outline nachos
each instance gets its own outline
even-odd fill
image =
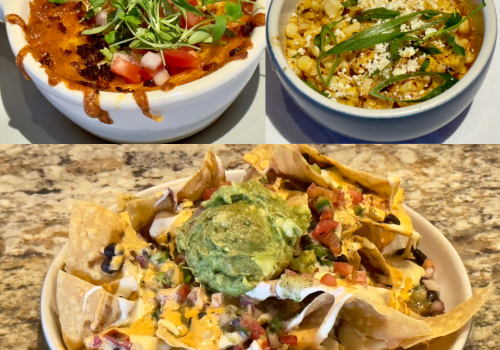
[[[57,303],[63,338],[68,350],[93,349],[148,350],[178,348],[192,350],[272,350],[406,349],[455,332],[468,322],[487,300],[491,288],[479,289],[469,300],[449,311],[440,299],[439,282],[434,280],[435,264],[416,246],[422,236],[415,231],[402,203],[404,195],[398,178],[381,178],[349,168],[305,145],[261,145],[243,157],[248,166],[241,182],[228,182],[221,160],[209,151],[201,170],[179,188],[169,188],[144,199],[125,193],[117,196],[117,213],[90,203],[77,204],[71,216],[69,250],[64,270],[59,272],[57,280]],[[406,239],[407,245],[395,250],[388,247],[397,235]]]

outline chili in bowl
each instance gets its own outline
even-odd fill
[[[183,0],[106,1],[33,0],[3,4],[8,24],[7,31],[12,48],[17,57],[16,62],[25,76],[33,80],[45,97],[64,114],[83,128],[100,137],[117,142],[156,142],[173,141],[190,135],[206,127],[222,114],[246,85],[259,61],[261,53],[265,46],[263,27],[265,20],[263,1],[240,0],[236,2]]]

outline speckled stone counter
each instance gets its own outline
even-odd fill
[[[40,322],[40,299],[44,277],[54,257],[67,240],[68,225],[72,205],[80,201],[92,201],[105,206],[112,206],[116,192],[135,192],[171,180],[193,175],[202,163],[205,151],[211,147],[219,155],[227,170],[243,166],[242,155],[253,147],[228,145],[213,146],[193,145],[118,145],[76,146],[0,146],[0,349],[47,349]],[[500,146],[410,146],[404,145],[360,146],[318,145],[319,150],[352,167],[381,175],[389,174],[401,177],[407,204],[430,221],[450,240],[463,260],[473,287],[482,287],[493,281],[496,286],[495,294],[477,316],[466,349],[500,349],[500,214]]]

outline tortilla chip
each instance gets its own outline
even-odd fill
[[[401,346],[405,349],[417,344],[423,342],[450,334],[460,329],[472,318],[485,303],[487,301],[494,289],[492,283],[488,287],[476,290],[472,297],[459,305],[452,310],[441,315],[433,317],[424,318],[423,321],[432,328],[432,332],[426,335],[409,339],[401,342]]]
[[[275,171],[278,175],[309,184],[314,183],[322,187],[332,190],[337,186],[335,181],[331,181],[315,171],[310,164],[317,164],[323,169],[327,170],[332,178],[348,182],[355,186],[359,186],[379,195],[384,200],[388,200],[391,208],[391,213],[399,219],[401,225],[394,225],[377,222],[365,215],[358,218],[359,221],[380,227],[385,230],[394,231],[409,237],[413,234],[413,229],[411,220],[402,206],[403,192],[400,186],[400,180],[394,177],[386,178],[379,177],[347,167],[328,157],[320,154],[317,150],[307,145],[264,145],[256,148],[245,156],[244,160],[259,172],[265,171],[264,164]],[[382,244],[377,246],[382,249]],[[378,237],[379,241],[383,239]]]
[[[391,276],[391,270],[385,259],[377,247],[372,242],[365,238],[355,235],[350,238],[344,241],[343,244],[347,253],[346,253],[350,263],[354,265],[357,270],[362,259],[361,258],[358,253],[358,252],[367,258],[370,264],[374,267],[382,271],[383,274],[387,276]]]
[[[112,243],[118,244],[122,244],[124,248],[124,258],[133,259],[133,252],[138,253],[141,248],[148,246],[147,242],[141,239],[133,229],[117,214],[108,209],[92,203],[82,203],[73,207],[70,223],[69,238],[69,248],[65,270],[70,273],[92,284],[101,285],[107,284],[122,277],[121,271],[110,274],[104,273],[101,268],[101,264],[106,258],[103,252],[104,248]]]
[[[143,227],[153,222],[155,216],[162,211],[173,212],[175,208],[175,201],[172,190],[168,189],[153,196],[145,198],[132,199],[125,204],[125,208],[129,215],[131,225],[137,232]]]
[[[107,328],[107,327],[120,318],[121,314],[118,297],[113,296],[101,288],[96,289],[92,294],[90,294],[85,302],[85,293],[96,287],[95,286],[63,271],[59,271],[57,278],[57,290],[56,299],[59,312],[59,316],[63,338],[66,345],[69,350],[79,350],[84,348],[84,339]],[[85,303],[85,308],[83,311],[84,301]]]
[[[108,209],[92,203],[80,203],[73,207],[70,223],[69,236],[69,244],[68,255],[66,261],[66,271],[88,282],[99,285],[108,283],[121,277],[121,272],[110,274],[104,273],[101,269],[101,264],[106,258],[102,252],[107,245],[121,242],[126,230],[129,225],[117,214]]]
[[[131,201],[139,198],[131,194],[120,194],[122,193],[116,195],[117,204],[116,202],[117,208],[117,212],[120,213],[121,213],[126,210],[126,204]]]
[[[206,190],[212,188],[217,188],[221,182],[225,182],[226,180],[225,172],[219,159],[213,152],[209,150],[205,157],[203,166],[186,184],[177,194],[177,199],[179,202],[185,199],[188,199],[192,201],[203,199],[203,196]]]
[[[243,160],[247,163],[251,165],[255,169],[262,175],[266,173],[270,166],[270,161],[272,158],[275,146],[273,145],[263,144],[265,145],[260,145],[255,148],[244,156]]]
[[[416,333],[422,336],[431,333],[431,328],[423,321],[412,318],[392,308],[380,303],[374,303],[367,296],[356,295],[353,299],[347,302],[342,310],[342,319],[363,334],[372,338],[392,342],[399,342],[414,337]]]

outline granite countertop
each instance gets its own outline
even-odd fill
[[[47,349],[40,322],[40,302],[43,280],[52,260],[67,240],[70,211],[73,204],[82,201],[92,201],[108,207],[114,203],[114,193],[140,190],[171,180],[193,175],[202,163],[205,151],[210,148],[219,155],[227,170],[242,167],[242,155],[251,149],[251,145],[125,145],[61,146],[0,146],[0,349]],[[500,287],[500,195],[499,146],[377,145],[318,146],[319,150],[352,167],[381,175],[389,174],[401,177],[407,204],[430,221],[449,239],[460,255],[467,269],[473,288],[482,287],[493,281],[496,287],[493,297],[477,315],[466,349],[500,349]]]

